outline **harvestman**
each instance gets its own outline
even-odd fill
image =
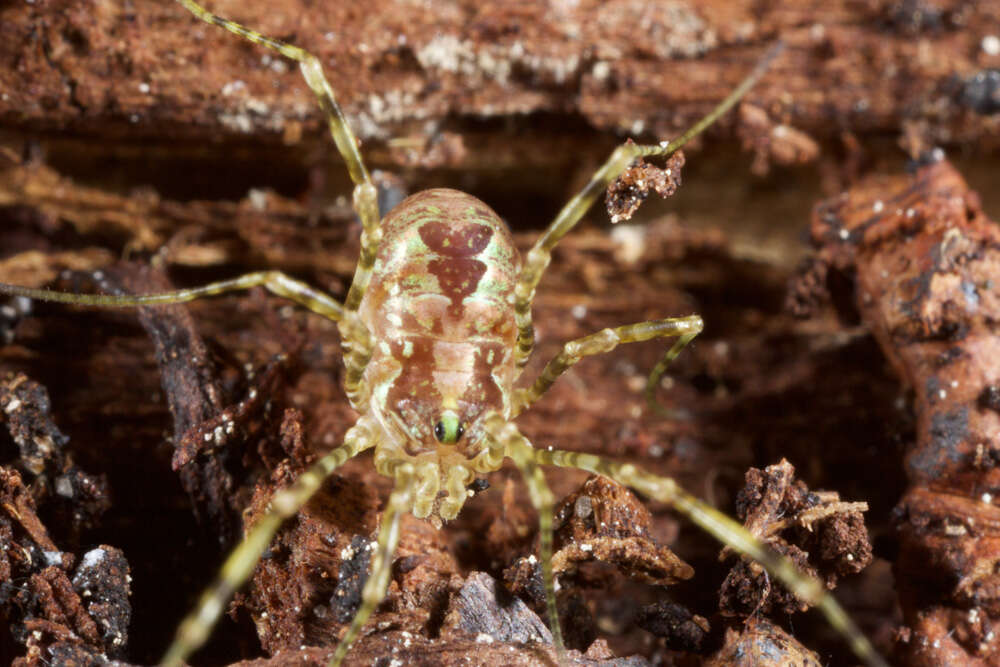
[[[396,482],[382,516],[371,572],[362,590],[362,602],[330,663],[338,666],[387,589],[403,511],[438,523],[457,517],[475,475],[498,470],[507,457],[519,467],[539,516],[540,556],[551,631],[560,662],[566,662],[555,601],[552,565],[552,497],[539,466],[564,466],[601,474],[671,506],[723,543],[757,561],[803,600],[816,605],[861,659],[871,666],[886,664],[823,585],[762,544],[734,520],[682,490],[674,480],[588,454],[534,448],[511,421],[543,395],[560,375],[582,358],[611,351],[619,344],[669,336],[678,338],[649,376],[647,396],[674,357],[703,329],[699,315],[642,322],[608,329],[567,343],[529,387],[513,387],[533,349],[531,303],[554,247],[577,223],[605,188],[639,157],[669,156],[728,111],[760,78],[779,50],[775,48],[719,106],[677,139],[661,145],[620,145],[580,192],[568,202],[522,260],[503,221],[480,200],[455,190],[437,189],[414,194],[380,220],[374,184],[358,150],[358,143],[315,56],[299,48],[280,42],[210,13],[191,0],[176,0],[199,19],[221,27],[298,62],[303,75],[328,120],[330,132],[354,182],[353,203],[363,226],[360,257],[344,304],[278,271],[259,272],[199,287],[158,294],[131,296],[79,295],[0,284],[0,293],[65,303],[111,307],[171,304],[259,286],[338,323],[346,369],[346,394],[360,416],[339,446],[321,458],[289,487],[274,494],[268,509],[226,560],[214,583],[204,592],[195,610],[184,619],[162,663],[178,666],[205,641],[231,595],[248,578],[282,521],[295,515],[339,465],[363,451],[373,448],[376,470]]]

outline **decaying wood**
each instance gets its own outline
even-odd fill
[[[931,152],[913,176],[869,178],[840,197],[817,206],[812,229],[814,239],[821,247],[819,260],[853,277],[858,310],[907,388],[912,392],[917,436],[907,447],[903,461],[910,485],[894,513],[901,550],[894,568],[906,625],[900,650],[910,665],[995,663],[1000,647],[992,626],[1000,610],[1000,582],[995,567],[1000,558],[1000,511],[993,501],[997,488],[1000,421],[995,400],[1000,374],[996,323],[1000,317],[996,286],[1000,281],[1000,233],[982,209],[978,196],[939,152]]]
[[[873,166],[895,165],[935,144],[985,153],[970,171],[995,174],[1000,81],[1000,11],[990,2],[705,3],[616,1],[568,3],[219,3],[213,9],[319,54],[372,164],[398,172],[379,176],[385,203],[429,184],[462,187],[487,200],[510,222],[522,249],[617,141],[668,139],[721,99],[776,38],[788,50],[744,104],[688,151],[683,187],[665,205],[644,203],[635,226],[609,227],[603,211],[560,243],[534,306],[540,347],[529,376],[567,340],[613,325],[698,311],[708,329],[674,364],[657,396],[679,418],[666,421],[645,409],[640,389],[663,346],[640,344],[580,363],[517,423],[534,442],[635,460],[730,510],[747,468],[789,459],[811,489],[836,489],[844,501],[866,501],[876,560],[866,571],[841,581],[841,598],[883,652],[907,664],[993,657],[991,579],[961,578],[970,563],[990,563],[990,446],[948,450],[983,454],[970,472],[941,456],[932,415],[963,409],[987,417],[999,402],[984,383],[934,401],[917,349],[901,346],[892,333],[954,320],[952,298],[936,311],[881,328],[876,291],[849,291],[852,270],[880,286],[882,268],[856,258],[814,267],[792,300],[810,319],[794,318],[784,300],[815,199],[833,194]],[[21,589],[0,588],[9,633],[0,637],[0,661],[82,663],[102,653],[152,664],[247,517],[260,513],[269,493],[338,441],[354,418],[343,393],[336,326],[254,291],[169,311],[99,312],[18,301],[0,302],[0,467],[4,481],[0,540],[19,547],[0,566]],[[0,7],[0,281],[81,290],[195,284],[260,268],[282,269],[342,298],[356,261],[359,229],[349,208],[347,180],[310,94],[292,66],[194,20],[170,2],[38,1]],[[840,640],[798,615],[791,636],[764,619],[747,624],[717,613],[724,570],[717,545],[668,513],[571,471],[549,471],[554,492],[564,500],[561,608],[571,657],[582,664],[644,664],[644,658],[727,661],[730,652],[770,642],[827,665],[852,660]],[[535,568],[536,518],[514,470],[503,470],[441,531],[407,519],[388,597],[352,654],[361,665],[382,658],[450,664],[550,664],[545,647],[518,643],[544,616]],[[283,532],[198,661],[321,664],[358,595],[387,481],[363,458],[346,466]],[[97,544],[110,553],[102,608],[86,602],[75,574]],[[898,190],[884,180],[850,196],[861,210]],[[587,523],[586,503],[623,522],[619,532],[603,533]],[[945,255],[963,258],[968,226],[987,228],[979,211]],[[930,561],[961,583],[925,580]],[[948,473],[944,496],[928,471],[939,463]],[[6,409],[19,387],[33,412]],[[894,564],[902,597],[901,617],[888,568]],[[76,495],[60,496],[57,480],[69,475]],[[524,603],[505,611],[503,590]],[[901,518],[890,515],[908,484]],[[898,378],[918,391],[913,407]],[[838,227],[822,243],[843,244]],[[43,453],[46,433],[60,446]],[[120,629],[124,649],[109,644]]]

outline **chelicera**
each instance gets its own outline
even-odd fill
[[[291,485],[272,496],[269,511],[248,530],[192,613],[182,623],[162,663],[178,666],[206,640],[232,594],[247,579],[283,521],[296,514],[340,464],[372,448],[376,469],[395,483],[383,513],[369,576],[363,588],[361,603],[330,662],[339,665],[385,593],[404,511],[439,525],[458,516],[478,475],[497,471],[508,457],[520,469],[539,517],[540,557],[550,626],[557,654],[564,661],[552,568],[552,516],[554,500],[540,468],[544,465],[572,467],[603,475],[668,504],[736,551],[752,557],[801,598],[820,607],[862,660],[872,665],[884,664],[862,633],[818,581],[798,572],[791,562],[775,554],[729,517],[682,490],[674,480],[589,454],[533,447],[512,421],[544,394],[561,374],[584,357],[609,352],[619,344],[668,337],[677,339],[650,375],[649,386],[654,386],[669,362],[703,329],[698,314],[612,327],[567,343],[531,384],[516,385],[535,343],[530,306],[556,243],[573,228],[606,187],[639,157],[669,156],[734,105],[762,75],[774,51],[719,106],[678,139],[659,145],[622,144],[565,206],[522,259],[504,222],[483,202],[458,190],[436,189],[413,194],[381,218],[374,185],[358,149],[358,143],[316,58],[306,51],[272,39],[209,12],[191,0],[177,0],[195,16],[295,60],[327,118],[330,132],[354,182],[353,205],[362,223],[361,254],[344,303],[282,273],[268,270],[177,292],[133,296],[78,295],[0,284],[0,293],[74,304],[114,307],[172,304],[259,286],[338,323],[343,348],[346,394],[359,416],[339,446],[323,456]]]

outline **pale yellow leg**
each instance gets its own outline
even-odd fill
[[[784,46],[780,42],[769,50],[750,75],[745,79],[714,109],[676,139],[656,145],[639,145],[628,143],[619,146],[591,178],[587,185],[565,205],[527,254],[515,290],[515,316],[518,329],[517,347],[515,356],[519,367],[525,364],[533,348],[534,338],[530,307],[538,284],[551,258],[552,249],[580,220],[593,203],[607,188],[611,182],[622,174],[638,157],[669,156],[711,125],[741,99],[763,75]]]
[[[318,490],[335,469],[352,457],[374,445],[372,431],[363,419],[346,433],[344,444],[324,456],[295,480],[292,486],[274,493],[268,512],[258,520],[227,558],[216,580],[202,595],[197,606],[182,622],[162,661],[163,666],[177,667],[205,642],[231,596],[249,576],[281,524],[296,513]]]
[[[225,29],[255,43],[273,50],[297,62],[308,86],[314,93],[327,119],[330,132],[354,183],[353,203],[362,223],[361,250],[358,264],[343,307],[344,315],[340,320],[340,332],[345,350],[345,362],[347,369],[345,384],[353,405],[358,406],[364,397],[363,372],[371,353],[371,344],[369,332],[356,313],[370,281],[382,233],[377,201],[377,192],[358,149],[358,142],[346,119],[324,74],[320,61],[309,52],[263,35],[234,22],[211,13],[193,0],[177,0],[177,2],[201,20]]]
[[[531,386],[517,391],[512,409],[511,418],[515,417],[529,407],[549,389],[558,377],[585,357],[609,352],[622,343],[646,341],[655,338],[677,336],[678,340],[653,370],[647,382],[646,397],[652,407],[659,408],[654,399],[655,386],[669,363],[703,328],[703,322],[700,316],[692,315],[686,317],[655,320],[605,329],[591,335],[565,343],[561,352],[549,362]]]
[[[414,481],[413,469],[411,465],[400,465],[395,472],[395,488],[384,511],[377,539],[377,545],[372,561],[371,572],[363,588],[361,604],[329,663],[330,667],[339,667],[350,648],[373,611],[384,598],[389,583],[392,559],[399,540],[400,515],[411,506]]]
[[[610,461],[594,455],[557,450],[531,449],[531,455],[538,464],[576,468],[603,475],[671,506],[722,543],[760,563],[774,577],[780,581],[799,598],[818,608],[837,632],[846,639],[857,657],[871,667],[888,667],[888,663],[881,657],[858,627],[821,582],[799,571],[791,561],[770,549],[730,517],[686,492],[672,479],[651,474],[631,464]]]
[[[554,575],[552,566],[553,546],[553,517],[554,497],[546,482],[542,471],[535,461],[534,451],[529,441],[517,430],[516,426],[496,414],[487,419],[484,425],[492,440],[504,450],[507,456],[515,462],[521,472],[529,492],[531,500],[539,516],[539,554],[551,633],[560,665],[567,664],[556,600]]]
[[[77,294],[40,289],[36,289],[0,283],[0,293],[46,301],[80,305],[116,308],[126,307],[151,306],[189,302],[201,298],[260,286],[277,295],[288,299],[318,314],[338,322],[343,318],[344,307],[331,297],[313,288],[278,271],[262,271],[243,275],[238,277],[201,286],[154,294],[130,295]]]

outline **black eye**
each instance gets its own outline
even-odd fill
[[[457,428],[456,440],[461,438],[464,433],[464,428],[460,423]]]
[[[440,421],[436,423],[434,429],[434,433],[436,438],[439,442],[444,440],[445,436],[445,425]]]

